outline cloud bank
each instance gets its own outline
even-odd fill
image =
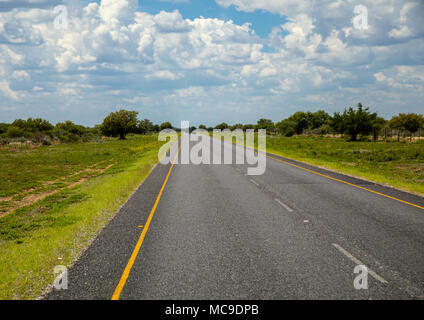
[[[110,111],[123,106],[140,111],[142,116],[158,121],[172,120],[176,124],[184,118],[196,123],[212,124],[224,120],[228,122],[252,122],[261,116],[278,120],[299,109],[325,109],[335,111],[360,101],[386,116],[399,112],[422,112],[424,69],[424,26],[421,22],[424,12],[424,3],[420,1],[365,0],[360,3],[368,8],[368,30],[358,30],[353,27],[355,1],[233,0],[215,0],[223,8],[233,7],[237,10],[252,13],[252,20],[264,10],[280,15],[282,23],[274,28],[266,38],[259,38],[249,24],[238,25],[231,21],[214,18],[185,19],[178,10],[153,14],[137,10],[137,0],[103,0],[99,2],[33,0],[19,1],[0,0],[0,121],[9,121],[21,116],[43,116],[54,121],[69,119],[88,124],[99,122]],[[52,8],[59,4],[65,5],[68,11],[67,30],[57,29],[53,25],[57,15]]]

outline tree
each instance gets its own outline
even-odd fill
[[[276,129],[281,133],[282,133],[281,129],[286,133],[283,134],[291,134],[292,129],[294,129],[294,133],[301,134],[307,129],[313,130],[321,127],[329,121],[330,117],[324,110],[319,110],[315,112],[306,112],[300,111],[296,112],[285,120],[288,122],[282,122],[284,121],[279,122],[280,126],[281,127]],[[290,130],[286,132],[287,128],[290,128]],[[284,126],[285,130],[282,129]]]
[[[147,133],[147,129],[142,121],[140,121],[137,123],[137,127],[136,132],[138,134],[143,134],[143,135]]]
[[[396,129],[398,134],[397,133],[398,140],[399,142],[400,138],[400,131],[403,130],[404,130],[403,123],[400,117],[398,116],[393,116],[391,120],[389,120],[388,125],[391,129]]]
[[[230,128],[231,130],[242,129],[243,129],[243,124],[234,124],[236,125],[232,125]]]
[[[27,120],[19,119],[15,120],[12,124],[12,126],[20,128],[22,131],[27,133],[44,132],[50,131],[54,128],[52,124],[46,120],[39,118],[28,118]]]
[[[73,135],[81,137],[84,133],[85,132],[85,128],[82,126],[74,124],[73,122],[68,120],[69,121],[67,121],[63,123],[57,123],[55,127],[57,129],[55,130],[60,130],[66,133],[69,133]]]
[[[63,123],[57,123],[55,127],[55,129],[53,133],[55,136],[58,136],[61,142],[70,143],[77,142],[82,137],[90,132],[92,134],[96,134],[96,130],[89,130],[86,128],[82,126],[76,124],[71,121],[68,120]],[[37,140],[39,140],[43,138],[41,137],[33,137]]]
[[[311,116],[304,112],[300,111],[293,114],[293,115],[288,118],[288,120],[295,124],[295,130],[296,134],[302,134],[305,129],[309,127],[309,124]]]
[[[220,124],[218,124],[215,128],[215,129],[224,130],[229,128],[228,124],[224,122]]]
[[[279,133],[285,135],[283,136],[289,137],[293,136],[296,132],[297,124],[297,122],[289,119],[286,119],[279,122],[275,125],[276,128]]]
[[[207,127],[205,125],[201,124],[199,125],[199,129],[207,130]]]
[[[12,138],[22,137],[24,135],[24,131],[19,127],[12,125],[10,126],[9,126],[6,133],[7,137]]]
[[[26,124],[26,120],[20,119],[16,119],[11,125],[11,126],[19,128],[22,130],[25,130],[27,128]]]
[[[0,134],[3,134],[7,132],[8,128],[10,125],[11,124],[4,123],[0,123]]]
[[[52,124],[46,120],[40,118],[36,118],[34,119],[30,118],[28,119],[27,120],[27,126],[29,130],[30,128],[32,132],[45,132],[53,130],[53,128],[54,128]]]
[[[378,135],[380,131],[385,125],[387,121],[384,118],[380,117],[377,116],[377,117],[373,120],[372,125],[373,138],[375,142],[378,138]]]
[[[356,141],[359,134],[363,135],[367,135],[371,133],[373,129],[373,123],[377,117],[377,113],[370,113],[368,108],[363,108],[362,104],[358,103],[357,109],[355,111],[352,107],[344,110],[343,114],[335,113],[333,117],[330,122],[331,125],[336,132],[343,134],[348,134],[351,141]]]
[[[406,114],[401,112],[398,116],[398,121],[399,121],[402,128],[410,132],[410,140],[412,140],[412,135],[417,132],[419,128],[423,126],[424,122],[424,118],[422,115],[418,114],[410,113]]]
[[[316,129],[321,127],[327,123],[327,122],[330,118],[329,114],[323,110],[319,110],[313,113],[309,112],[308,113],[308,127],[311,129]]]
[[[139,121],[138,126],[138,133],[145,134],[146,132],[149,133],[154,131],[154,125],[150,120],[146,119]]]
[[[159,128],[160,131],[167,129],[173,129],[173,127],[171,123],[169,122],[165,122],[161,124]]]
[[[273,121],[269,119],[267,119],[261,118],[257,123],[255,127],[255,129],[264,129],[268,131],[269,132],[273,132],[275,131],[275,127]]]
[[[247,125],[243,125],[243,128],[242,126],[243,131],[250,130],[252,130],[256,127],[254,125],[250,124],[245,124]]]
[[[110,113],[104,120],[101,127],[101,130],[104,135],[114,137],[119,136],[121,140],[125,139],[126,135],[130,133],[136,133],[137,129],[137,118],[138,112],[134,111],[121,110],[119,111]]]
[[[343,116],[338,112],[335,112],[333,116],[333,117],[330,118],[328,122],[330,127],[334,132],[343,134],[344,132]]]

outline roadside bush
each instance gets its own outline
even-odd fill
[[[235,124],[231,126],[230,129],[230,130],[243,129],[243,125],[241,124]]]
[[[267,133],[271,133],[275,132],[275,127],[273,121],[269,119],[266,119],[262,118],[261,120],[260,118],[255,126],[255,130],[263,129],[267,130]]]
[[[171,123],[169,122],[165,122],[161,124],[160,127],[160,131],[167,129],[172,129],[173,127]]]
[[[44,137],[42,141],[42,145],[44,146],[48,146],[52,144],[51,140],[47,137]]]
[[[9,126],[10,126],[10,124],[4,123],[0,123],[0,135],[5,134],[6,134],[7,131]]]
[[[41,132],[37,132],[33,135],[32,140],[35,143],[41,143],[44,137],[44,136]]]
[[[228,129],[229,127],[227,123],[223,122],[224,123],[218,124],[215,128],[215,129],[222,130]]]
[[[397,116],[392,117],[392,119],[388,122],[390,128],[393,128],[398,130],[398,141],[399,139],[401,130],[405,130],[409,132],[410,140],[412,140],[412,135],[416,133],[419,129],[424,127],[424,119],[423,115],[419,114],[409,113],[399,113],[399,115]]]
[[[67,121],[63,123],[57,123],[55,127],[55,128],[57,131],[61,131],[77,136],[82,137],[82,136],[85,132],[86,131],[84,127],[79,125],[74,124],[73,122],[68,120],[69,121]]]
[[[137,127],[137,133],[143,134],[155,132],[155,126],[150,120],[146,119],[139,121]]]
[[[10,125],[12,126],[9,126],[6,133],[7,137],[11,138],[15,138],[22,137],[24,135],[24,131],[20,128],[16,126]]]
[[[281,121],[276,124],[277,131],[281,134],[287,137],[291,137],[292,136],[296,133],[296,129],[297,125],[296,121],[290,120],[291,119],[286,119]]]
[[[8,144],[9,142],[9,141],[6,137],[2,136],[0,136],[0,145],[1,145],[3,146]]]
[[[52,124],[46,120],[39,118],[28,118],[27,120],[19,119],[15,120],[11,125],[19,128],[23,131],[30,134],[32,133],[39,132],[46,132],[50,131],[54,128]]]
[[[121,140],[125,139],[126,135],[137,132],[137,118],[138,112],[125,110],[121,110],[119,111],[110,113],[104,120],[101,126],[101,131],[105,136],[114,137],[118,136]]]
[[[332,132],[332,129],[329,124],[325,124],[323,125],[317,129],[315,129],[319,132],[318,133],[322,135],[329,134]]]
[[[365,136],[369,135],[373,130],[375,122],[377,118],[377,113],[369,113],[369,108],[363,108],[362,104],[359,102],[356,110],[351,107],[349,109],[345,109],[343,113],[335,113],[330,122],[330,124],[336,132],[341,134],[345,134],[349,137],[350,141],[357,141],[358,135]]]
[[[39,143],[43,145],[51,145],[51,137],[50,137],[47,135],[40,132],[37,132],[33,135],[32,140],[35,143]]]

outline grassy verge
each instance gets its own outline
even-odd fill
[[[34,152],[51,154],[55,159],[62,159],[55,148],[67,148],[68,152],[64,157],[75,164],[77,170],[103,160],[107,169],[76,186],[63,189],[35,203],[18,209],[0,219],[0,299],[31,299],[40,295],[47,285],[53,283],[54,277],[53,268],[57,265],[69,266],[99,231],[109,220],[135,189],[146,177],[157,160],[157,153],[161,143],[157,141],[157,136],[130,137],[127,141],[109,141],[96,143],[89,145],[77,145],[57,146],[44,150],[35,150]],[[9,165],[9,170],[19,170],[19,165],[16,169]],[[52,174],[46,174],[46,179],[52,179]],[[27,156],[26,152],[32,152],[27,150],[22,155],[22,159]],[[108,163],[114,163],[113,167],[107,167]]]
[[[348,142],[340,138],[310,137],[305,136],[291,137],[269,136],[267,140],[267,151],[276,154],[292,159],[319,166],[379,183],[388,185],[424,196],[424,140],[413,143],[399,142]]]

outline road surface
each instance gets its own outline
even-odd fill
[[[423,299],[424,292],[424,198],[268,154],[265,174],[258,176],[246,176],[248,165],[229,164],[225,165],[157,165],[146,180],[69,271],[68,290],[52,290],[46,299],[170,299]],[[354,279],[363,272],[353,273],[356,265],[365,265],[368,271],[368,289],[355,290]]]

